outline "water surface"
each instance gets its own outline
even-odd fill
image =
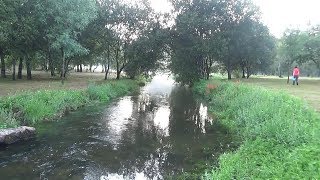
[[[219,155],[232,147],[232,139],[225,128],[208,116],[206,105],[197,99],[188,88],[175,85],[171,79],[166,76],[156,76],[152,82],[142,89],[140,93],[118,99],[107,105],[89,106],[69,114],[55,122],[46,122],[38,126],[38,135],[34,140],[0,148],[0,179],[89,179],[105,180],[110,179],[162,179],[175,178],[185,172],[202,171],[210,165],[215,164]]]

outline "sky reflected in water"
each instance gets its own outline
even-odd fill
[[[197,169],[205,170],[205,164],[217,162],[217,156],[233,147],[232,138],[226,129],[208,116],[206,105],[197,99],[188,88],[175,85],[173,80],[166,75],[155,76],[153,81],[142,89],[140,93],[118,99],[107,106],[90,106],[71,113],[59,121],[42,124],[38,127],[39,131],[37,139],[33,141],[6,147],[0,148],[0,177],[6,179],[40,179],[99,179],[103,180],[130,179],[166,179],[170,177],[175,178],[183,172],[187,172]]]

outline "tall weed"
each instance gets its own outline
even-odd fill
[[[257,87],[240,84],[222,83],[214,91],[209,94],[205,90],[207,82],[201,81],[195,87],[195,91],[208,98],[210,102],[210,110],[218,116],[224,124],[236,133],[243,140],[244,144],[235,152],[223,155],[220,162],[220,168],[212,171],[205,176],[206,179],[253,179],[260,178],[264,179],[275,178],[303,178],[307,177],[311,178],[320,177],[320,151],[320,147],[318,142],[320,129],[319,127],[320,121],[319,115],[302,100],[282,92],[272,91]]]
[[[2,108],[0,108],[0,129],[9,128],[14,128],[18,126],[19,125],[17,121],[13,116],[12,113],[11,113],[6,110]]]
[[[133,89],[137,88],[137,84],[133,81],[127,80],[122,80],[118,81],[113,81],[106,84],[98,85],[91,85],[85,90],[46,90],[34,92],[29,92],[18,95],[0,99],[0,129],[10,127],[15,127],[19,125],[34,125],[40,121],[53,118],[64,113],[65,111],[74,110],[90,102],[108,102],[109,100],[127,93]]]

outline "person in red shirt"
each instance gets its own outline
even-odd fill
[[[300,71],[298,67],[296,65],[295,68],[293,70],[293,76],[294,78],[293,85],[295,85],[295,81],[298,86],[298,81],[300,73]]]

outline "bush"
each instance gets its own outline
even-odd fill
[[[241,84],[223,83],[211,93],[207,95],[206,88],[207,82],[202,81],[196,85],[195,91],[207,97],[210,103],[210,110],[218,116],[223,124],[231,129],[241,138],[244,143],[236,152],[223,155],[220,160],[220,168],[216,169],[204,177],[208,179],[249,179],[290,178],[299,179],[303,178],[310,179],[320,176],[320,146],[318,142],[320,129],[319,124],[319,115],[302,100],[291,96],[282,92],[271,91],[258,87],[248,86]]]

